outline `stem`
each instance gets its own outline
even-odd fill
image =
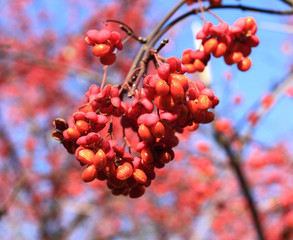
[[[218,16],[216,14],[209,10],[205,10],[216,18],[221,22],[223,22],[223,20]]]
[[[123,91],[125,86],[128,85],[129,82],[131,78],[135,73],[136,72],[141,69],[139,68],[135,68],[137,69],[134,69],[130,75],[130,76],[131,77],[127,78],[126,79],[123,84],[122,84],[120,89],[119,92],[119,97]]]
[[[154,57],[157,65],[159,66],[162,65],[162,61],[158,58],[158,54],[156,53],[154,53]]]
[[[202,2],[203,1],[199,0],[200,9],[202,16],[203,22],[205,22],[204,11],[202,4]]]
[[[132,38],[132,36],[129,36],[123,40],[122,44],[124,45],[128,40]]]
[[[173,15],[184,3],[185,5],[186,0],[181,0],[163,19],[157,24],[153,30],[149,35],[146,40],[146,42],[140,49],[134,60],[132,65],[126,77],[126,79],[130,77],[133,70],[137,67],[139,62],[143,59],[143,55],[145,54],[146,49],[150,49],[149,44],[155,36],[165,24]],[[138,74],[142,76],[143,74],[144,73],[140,74]],[[144,69],[143,69],[144,71],[146,70]],[[148,55],[148,50],[147,53]]]
[[[108,66],[106,66],[102,69],[104,69],[104,72],[102,81],[101,85],[101,89],[102,91],[105,83],[107,72],[107,70]]]
[[[141,67],[139,68],[141,69],[140,72],[139,72],[135,82],[132,86],[131,90],[128,95],[128,97],[132,97],[134,94],[134,92],[140,82],[140,80],[145,72],[146,71],[146,67],[147,63],[146,60],[148,59],[143,59],[140,63]]]
[[[125,129],[125,125],[124,123],[125,119],[122,115],[122,122],[121,120],[122,126],[122,131],[124,143],[123,144],[124,150],[126,145],[128,148],[129,153],[131,153],[131,147],[132,147],[128,140],[127,139]]]
[[[123,26],[129,31],[132,33],[134,32],[131,27],[124,23],[118,20],[113,19],[109,19],[104,22],[106,23],[110,22],[117,23]]]

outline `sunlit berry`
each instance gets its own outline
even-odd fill
[[[245,71],[249,70],[252,64],[251,59],[248,57],[243,58],[240,62],[238,62],[237,66],[240,71]]]
[[[94,55],[98,57],[104,56],[109,53],[110,49],[110,46],[106,44],[96,44],[92,49],[93,56]]]
[[[83,172],[81,176],[81,179],[85,182],[89,182],[93,181],[96,177],[97,172],[96,168],[92,165],[91,165],[87,167]]]

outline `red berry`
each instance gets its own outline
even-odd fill
[[[112,65],[116,60],[116,55],[113,53],[109,53],[105,55],[100,58],[100,62],[104,65]]]
[[[217,58],[222,56],[226,53],[227,47],[227,45],[225,43],[221,42],[219,42],[217,46],[213,52],[212,51],[213,56]]]
[[[121,188],[113,188],[111,192],[112,192],[112,194],[116,196],[124,194],[125,191],[126,193],[127,189],[125,186]]]
[[[170,91],[173,99],[177,102],[182,102],[184,99],[185,95],[184,90],[182,86],[177,80],[173,79],[172,80],[170,86]]]
[[[187,73],[194,73],[196,70],[196,68],[194,64],[186,64],[184,65],[188,68]]]
[[[149,148],[144,148],[141,152],[141,157],[144,163],[146,164],[150,164],[155,161],[154,160],[153,154]]]
[[[212,52],[217,48],[218,44],[218,40],[215,38],[211,38],[207,40],[203,45],[205,54],[208,54]]]
[[[189,100],[186,105],[187,105],[188,110],[192,115],[196,114],[198,110],[199,110],[198,105],[195,101]]]
[[[171,83],[173,79],[174,80],[175,80],[183,87],[184,91],[187,91],[188,89],[188,84],[189,80],[188,79],[185,75],[179,74],[171,74],[168,79],[169,83]]]
[[[81,120],[77,120],[79,121],[76,121],[75,125],[77,130],[81,133],[83,134],[84,133],[88,131],[89,129],[89,124],[85,121]]]
[[[213,112],[212,112],[206,111],[208,112],[204,112],[204,117],[201,122],[201,123],[208,124],[206,123],[211,123],[214,119],[215,117]]]
[[[162,153],[159,157],[159,161],[164,164],[165,164],[171,161],[171,157],[170,153],[169,153],[166,151]]]
[[[138,198],[142,196],[145,192],[145,187],[143,186],[137,186],[133,188],[132,188],[129,193],[130,198]]]
[[[151,127],[151,132],[154,137],[158,138],[162,138],[164,135],[165,129],[164,125],[160,122],[157,122],[156,124]]]
[[[123,188],[121,187],[125,186],[126,182],[125,180],[121,180],[119,179],[113,175],[111,175],[110,177],[109,175],[108,181],[107,183],[110,188],[111,186],[111,189],[116,188]]]
[[[193,60],[189,54],[189,53],[185,54],[184,54],[181,59],[182,64],[188,64],[192,62]]]
[[[245,71],[249,70],[252,64],[251,59],[248,57],[243,58],[240,62],[238,62],[237,66],[240,71]]]
[[[194,131],[198,129],[199,128],[199,124],[195,123],[194,122],[191,126],[187,126],[187,130],[190,131]]]
[[[154,139],[154,137],[151,132],[149,128],[143,124],[139,126],[138,133],[141,139],[146,142],[152,142]]]
[[[136,181],[141,184],[145,184],[147,180],[147,177],[144,171],[140,169],[135,169],[133,173],[133,176]]]
[[[246,17],[245,20],[245,30],[247,31],[251,31],[256,24],[254,18],[250,17]]]
[[[99,149],[95,155],[93,159],[93,163],[97,170],[103,170],[107,163],[107,159],[106,155],[102,149]]]
[[[92,165],[91,165],[87,167],[83,172],[81,176],[82,180],[85,182],[90,182],[94,180],[96,178],[97,172],[96,168]]]
[[[198,99],[198,109],[200,110],[204,110],[202,111],[206,110],[212,106],[212,102],[211,101],[207,95],[200,95]]]
[[[156,92],[158,95],[163,96],[167,95],[169,92],[170,88],[166,81],[163,80],[159,80],[156,84],[155,86]]]
[[[170,110],[174,108],[175,104],[175,103],[171,95],[172,94],[168,94],[164,96],[156,96],[154,99],[155,104],[159,109],[166,110]]]
[[[67,134],[68,135],[70,139],[75,140],[79,138],[80,137],[80,133],[75,127],[71,127],[66,130]]]
[[[205,67],[204,63],[198,59],[195,59],[194,63],[193,64],[195,68],[195,71],[202,72],[204,71]]]
[[[79,151],[77,155],[79,161],[87,165],[92,165],[94,157],[95,157],[95,153],[92,150],[88,149],[83,149]]]
[[[120,180],[125,180],[132,176],[133,171],[133,167],[132,166],[129,162],[125,162],[125,163],[122,164],[124,165],[119,166],[116,171],[116,178]]]
[[[99,57],[104,56],[109,53],[110,49],[110,46],[106,44],[97,44],[92,48],[92,52],[95,56]]]

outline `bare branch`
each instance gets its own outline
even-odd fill
[[[17,195],[18,194],[25,183],[27,179],[27,177],[24,173],[23,175],[21,175],[19,179],[15,185],[11,193],[6,200],[0,207],[0,220],[7,212],[9,208],[15,199]]]
[[[263,228],[260,221],[258,211],[253,199],[252,195],[250,191],[249,185],[245,177],[240,164],[240,155],[234,152],[231,148],[231,141],[222,134],[219,133],[215,131],[214,133],[214,137],[220,146],[224,149],[226,153],[229,158],[230,164],[235,174],[242,192],[248,204],[249,209],[251,213],[253,222],[257,233],[258,237],[259,240],[264,240]]]

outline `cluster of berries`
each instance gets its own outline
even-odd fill
[[[178,144],[179,140],[175,133],[182,133],[184,129],[196,130],[200,124],[209,123],[214,120],[214,114],[209,110],[218,104],[219,100],[210,89],[206,88],[205,84],[199,80],[193,82],[184,75],[187,69],[178,58],[172,57],[158,67],[156,75],[148,75],[143,79],[143,88],[135,90],[135,95],[131,102],[123,101],[118,86],[106,85],[102,90],[96,85],[92,85],[86,94],[87,98],[86,104],[80,107],[78,111],[73,114],[73,125],[69,127],[63,119],[55,119],[55,129],[53,136],[63,143],[68,152],[74,154],[78,162],[85,167],[81,176],[83,181],[88,182],[98,179],[107,181],[107,185],[114,195],[127,195],[133,199],[143,195],[146,187],[150,186],[151,182],[155,177],[155,168],[162,168],[175,157],[173,148]],[[135,147],[131,147],[131,152],[125,150],[126,143],[120,146],[118,142],[112,138],[108,140],[107,136],[111,134],[112,125],[112,117],[120,118],[121,129],[128,129],[137,133],[139,139]],[[106,129],[110,130],[106,136],[102,136],[102,131]]]
[[[252,64],[251,60],[248,56],[250,55],[252,47],[256,47],[259,43],[259,39],[255,34],[257,30],[257,25],[252,17],[247,17],[245,18],[240,18],[230,27],[228,23],[222,21],[219,25],[214,25],[210,22],[205,22],[201,31],[197,32],[196,38],[202,40],[203,49],[195,51],[188,49],[183,52],[182,58],[182,62],[188,69],[187,73],[202,72],[210,59],[211,54],[217,58],[223,56],[224,60],[227,65],[237,64],[238,69],[242,71],[246,71],[250,68]]]
[[[122,38],[119,32],[113,31],[111,32],[107,30],[98,30],[92,29],[87,32],[85,40],[89,45],[93,46],[92,51],[93,55],[100,57],[100,62],[104,65],[110,65],[114,63],[116,59],[116,55],[114,52],[115,49],[119,50],[123,50]]]

